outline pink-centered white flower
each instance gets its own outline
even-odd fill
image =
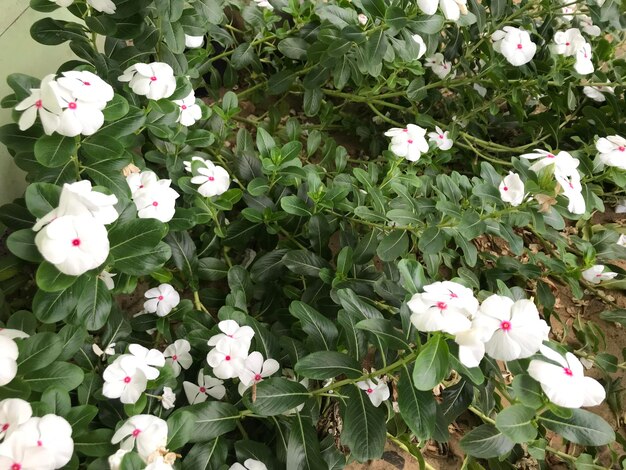
[[[185,47],[192,49],[195,48],[199,48],[203,46],[205,37],[203,36],[194,36],[185,34]]]
[[[174,407],[175,406],[176,396],[171,387],[164,387],[162,396],[161,397],[161,403],[164,409],[170,409]]]
[[[614,95],[614,88],[607,86],[583,86],[583,93],[589,98],[597,102],[605,102],[606,100],[605,94],[609,94]]]
[[[23,111],[18,122],[19,128],[23,131],[30,128],[34,123],[39,115],[45,134],[50,135],[56,131],[59,125],[61,108],[53,88],[50,84],[54,82],[55,75],[51,74],[43,78],[39,89],[30,89],[31,95],[19,103],[14,109],[18,111]]]
[[[72,428],[66,419],[52,414],[48,414],[42,417],[32,417],[25,423],[21,425],[17,433],[24,444],[29,447],[37,448],[42,448],[48,452],[50,459],[47,463],[50,464],[50,468],[59,469],[63,467],[69,462],[72,457],[74,449],[74,443],[72,437]]]
[[[614,279],[618,274],[614,272],[608,271],[605,272],[605,265],[595,265],[583,271],[582,272],[582,277],[588,282],[594,284],[600,284],[602,281]]]
[[[595,68],[592,61],[592,53],[590,44],[586,42],[578,48],[576,52],[576,59],[574,64],[574,68],[578,74],[583,75],[590,74],[594,72]]]
[[[411,321],[418,331],[442,331],[453,334],[469,329],[471,325],[470,319],[477,311],[479,305],[471,290],[460,284],[449,281],[432,283],[424,287],[424,292],[413,295],[407,304],[412,313]]]
[[[466,0],[417,0],[418,5],[423,12],[427,15],[432,15],[436,13],[439,6],[446,19],[456,21],[459,19],[461,14],[465,15],[468,13]]]
[[[494,50],[501,53],[507,60],[511,64],[515,66],[521,66],[531,61],[535,54],[537,48],[536,44],[532,42],[530,35],[527,31],[517,28],[509,26],[505,26],[503,30],[499,30],[493,33],[491,37],[494,42]]]
[[[157,378],[160,373],[159,369],[165,365],[165,359],[164,354],[156,349],[149,349],[137,344],[131,344],[128,348],[129,352],[137,361],[137,367],[140,368],[148,380],[153,380]]]
[[[539,149],[535,149],[532,153],[524,154],[519,157],[531,160],[537,160],[534,164],[530,166],[530,170],[539,173],[544,168],[554,164],[555,173],[569,175],[577,171],[576,169],[579,165],[579,160],[573,157],[567,151],[562,151],[555,153]]]
[[[130,87],[134,93],[145,96],[149,99],[153,100],[157,100],[170,97],[174,92],[176,88],[176,81],[172,67],[165,63],[159,62],[155,62],[148,64],[138,63],[131,66],[124,71],[123,75],[119,76],[118,80],[122,82],[129,82]]]
[[[606,165],[618,168],[626,171],[626,139],[618,135],[612,135],[598,139],[595,145],[598,152],[598,160]]]
[[[195,94],[192,90],[189,95],[185,98],[181,100],[173,100],[179,107],[179,115],[177,122],[184,126],[190,126],[194,124],[197,120],[201,119],[202,115],[202,111],[200,106],[196,102]]]
[[[126,181],[129,187],[132,196],[139,195],[142,193],[136,194],[141,190],[147,190],[145,192],[149,191],[151,187],[156,185],[159,180],[158,176],[154,172],[147,170],[149,171],[143,171],[139,173],[132,173],[126,177]]]
[[[588,15],[580,14],[582,15],[577,15],[577,19],[582,30],[588,35],[596,37],[601,35],[602,31],[598,26],[594,25],[592,19]]]
[[[81,134],[87,136],[92,135],[98,131],[104,123],[104,115],[102,111],[106,105],[106,101],[89,101],[77,98],[71,91],[63,87],[57,82],[51,84],[54,90],[62,110],[60,115],[59,124],[56,130],[59,134],[69,137],[74,137]]]
[[[413,41],[417,43],[418,45],[418,54],[416,58],[416,59],[420,59],[426,52],[427,51],[427,47],[422,37],[418,34],[413,34],[412,37]]]
[[[500,196],[503,201],[508,203],[515,207],[521,204],[524,200],[525,190],[524,184],[519,175],[513,172],[509,172],[509,173],[500,184],[499,187]]]
[[[205,402],[209,396],[217,400],[221,400],[226,395],[226,390],[223,384],[223,380],[217,379],[208,375],[204,375],[201,369],[198,374],[197,384],[186,381],[183,382],[183,387],[188,401],[190,405]]]
[[[438,78],[443,79],[451,73],[452,69],[452,63],[445,60],[443,54],[439,53],[435,53],[433,56],[427,57],[425,61],[424,66],[430,68],[433,72]]]
[[[199,185],[198,192],[205,197],[211,197],[220,195],[227,191],[230,185],[230,177],[227,171],[220,166],[213,164],[211,161],[202,159],[199,157],[193,157],[191,162],[185,162],[185,168],[194,175],[191,179],[191,183]]]
[[[28,421],[32,416],[32,408],[29,402],[22,399],[14,398],[10,398],[0,401],[0,438],[8,439],[13,432],[17,431],[20,426]]]
[[[209,339],[207,344],[210,346],[215,346],[221,343],[234,343],[238,345],[241,350],[245,350],[244,356],[245,354],[247,356],[251,341],[255,334],[253,329],[247,325],[241,326],[234,320],[223,320],[218,323],[218,327],[221,332],[213,336]]]
[[[405,158],[410,161],[418,161],[422,153],[426,153],[429,149],[428,143],[425,138],[426,130],[419,126],[412,124],[408,124],[406,128],[393,128],[384,133],[386,137],[391,137],[390,149],[395,155]]]
[[[168,314],[180,303],[180,295],[170,284],[164,283],[157,287],[149,289],[144,295],[148,300],[144,302],[144,309],[150,313],[155,313],[160,317],[166,316]]]
[[[107,231],[104,225],[97,223],[92,216],[79,216],[65,215],[54,220],[43,228],[35,237],[35,243],[39,251],[47,261],[55,265],[58,270],[64,274],[77,276],[102,265],[109,255],[109,243]]]
[[[112,87],[98,76],[88,71],[68,71],[62,73],[62,77],[59,77],[56,81],[62,88],[70,92],[75,99],[85,102],[91,103],[95,103],[99,109],[103,109],[106,105],[106,103],[112,100],[114,96],[114,91]]]
[[[136,403],[147,386],[147,379],[137,359],[131,355],[121,355],[103,371],[103,378],[105,382],[103,386],[103,395],[109,398],[119,398],[122,403],[129,404]]]
[[[579,29],[577,28],[571,28],[564,31],[559,31],[554,34],[555,51],[556,53],[567,57],[576,55],[576,53],[586,42]]]
[[[486,332],[489,338],[485,343],[485,350],[488,355],[497,360],[508,361],[529,357],[538,351],[543,341],[548,339],[549,327],[545,321],[540,318],[537,308],[533,302],[525,299],[514,301],[507,297],[494,294],[483,301],[472,325]]]
[[[243,366],[239,371],[238,375],[240,382],[238,389],[240,396],[244,393],[247,388],[262,381],[265,378],[269,377],[278,371],[280,367],[279,363],[275,360],[270,358],[264,361],[261,353],[256,351],[250,354],[245,360]]]
[[[20,435],[16,433],[0,444],[0,469],[13,470],[55,470],[51,462],[53,457],[47,450],[42,447],[28,445]]]
[[[258,460],[252,459],[245,460],[243,465],[239,463],[236,463],[230,466],[228,470],[267,470],[266,465],[262,462]]]
[[[453,140],[448,137],[448,131],[443,131],[440,127],[436,126],[436,131],[428,133],[429,141],[434,142],[437,147],[441,150],[449,150],[453,145]]]
[[[175,201],[180,196],[178,192],[171,188],[171,180],[167,179],[162,179],[133,193],[133,201],[138,211],[138,218],[153,218],[163,222],[168,222],[173,218],[176,208]]]
[[[193,362],[190,352],[191,348],[189,341],[182,339],[177,339],[174,343],[169,345],[164,351],[163,354],[166,360],[166,364],[169,364],[172,368],[176,377],[180,374],[182,368],[186,370],[190,368]]]
[[[219,341],[215,347],[207,353],[207,362],[213,369],[213,374],[220,379],[227,379],[237,377],[239,373],[244,367],[244,362],[247,356],[248,351],[247,344],[240,344],[234,341]]]
[[[568,200],[568,209],[571,213],[580,215],[586,213],[586,203],[582,194],[582,188],[580,175],[576,169],[571,174],[567,175],[555,171],[555,178],[563,190],[563,194]]]
[[[115,432],[110,443],[115,444],[121,442],[120,449],[131,451],[136,445],[137,453],[145,460],[152,454],[160,448],[165,447],[168,435],[168,427],[166,422],[162,419],[151,415],[143,414],[132,416]]]
[[[371,378],[356,383],[357,387],[365,392],[372,404],[376,407],[380,406],[381,403],[386,400],[390,397],[390,393],[389,386],[384,381],[380,379]]]
[[[597,406],[607,397],[604,387],[594,379],[584,376],[584,369],[580,361],[571,353],[566,353],[564,357],[557,352],[546,346],[542,346],[540,350],[545,358],[532,360],[529,365],[528,370],[529,375],[541,384],[542,389],[550,401],[560,406],[570,408],[579,408],[583,406]]]

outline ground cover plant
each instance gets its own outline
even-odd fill
[[[77,57],[41,78],[11,72],[7,79],[14,93],[2,100],[16,121],[0,128],[0,138],[30,182],[23,197],[0,208],[5,240],[0,266],[0,469],[335,469],[381,457],[387,442],[411,455],[422,469],[456,449],[456,465],[465,468],[625,468],[623,391],[626,260],[626,164],[624,7],[616,0],[417,0],[254,0],[31,0],[31,7],[44,13],[67,7],[75,22],[45,17],[32,25],[31,37],[45,45],[68,43]]]

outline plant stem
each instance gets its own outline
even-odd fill
[[[199,297],[199,292],[197,291],[193,291],[194,303],[194,305],[196,309],[205,313],[210,314],[210,313],[207,308],[203,305]]]

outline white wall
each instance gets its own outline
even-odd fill
[[[60,64],[75,57],[66,43],[59,46],[44,46],[34,41],[30,36],[29,29],[36,20],[49,16],[54,18],[71,19],[75,18],[64,9],[60,9],[50,14],[41,13],[31,10],[28,6],[28,0],[0,0],[0,98],[13,92],[6,83],[6,77],[12,73],[22,73],[41,78],[50,73],[55,72]],[[21,195],[26,185],[23,173],[15,165],[6,148],[0,143],[0,205],[8,202]],[[0,109],[0,126],[12,122],[10,109]]]

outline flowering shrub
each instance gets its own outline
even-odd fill
[[[604,336],[613,323],[625,325],[626,230],[616,214],[625,213],[626,162],[624,15],[617,0],[486,0],[366,0],[315,2],[308,0],[31,0],[31,7],[46,13],[64,6],[77,18],[74,22],[45,18],[32,25],[32,38],[45,45],[68,42],[77,57],[41,79],[16,73],[7,76],[14,93],[1,102],[14,110],[15,123],[0,128],[0,138],[30,182],[24,197],[0,208],[7,248],[0,259],[0,467],[13,469],[341,469],[350,461],[381,458],[387,440],[414,456],[424,468],[428,442],[446,443],[459,434],[464,468],[513,466],[530,459],[539,467],[559,460],[581,469],[624,466],[624,437],[615,431],[622,423],[620,372],[626,368],[619,342]],[[590,307],[569,318],[563,304]]]

